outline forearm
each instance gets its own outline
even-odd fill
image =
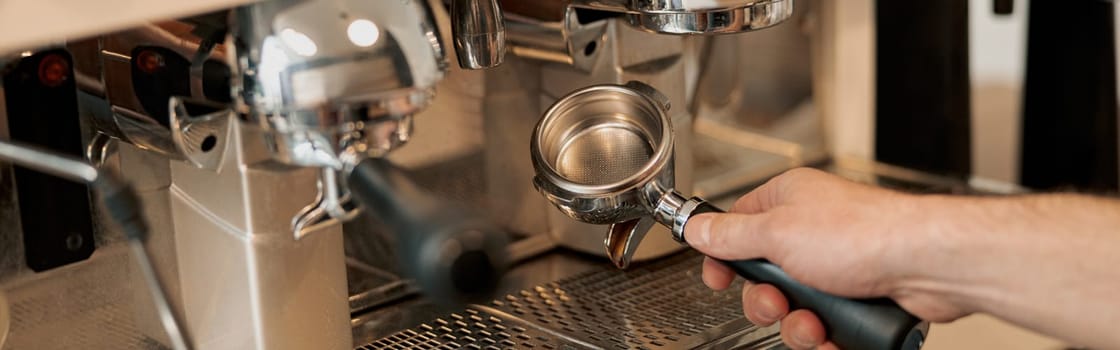
[[[947,298],[966,310],[988,313],[1016,324],[1061,338],[1076,344],[1100,348],[1120,348],[1120,335],[1115,331],[1120,323],[1120,202],[1066,193],[998,198],[928,196],[919,198],[922,208],[918,233],[900,244],[911,246],[913,263],[900,276],[895,294],[914,296]]]

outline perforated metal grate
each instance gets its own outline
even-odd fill
[[[697,277],[699,260],[694,263],[672,264],[653,271],[641,270],[630,273],[599,273],[537,287],[531,291],[521,291],[519,295],[509,295],[493,304],[499,309],[544,325],[549,325],[574,338],[587,340],[596,345],[607,348],[633,348],[666,346],[732,321],[742,319],[738,288],[725,292],[712,292],[702,285]]]
[[[358,349],[479,349],[493,350],[514,348],[519,349],[533,348],[548,349],[580,349],[584,346],[564,340],[519,321],[502,318],[474,308],[468,308],[462,313],[454,313],[445,318],[439,318],[430,323],[423,324],[416,328],[400,332],[367,345],[358,347]]]
[[[694,254],[684,254],[648,266],[626,271],[603,269],[504,296],[488,305],[475,305],[462,314],[453,314],[428,324],[387,337],[358,349],[430,349],[487,348],[610,349],[677,349],[711,346],[727,335],[748,333],[757,329],[743,318],[738,287],[718,292],[707,289],[700,280],[700,257]],[[505,336],[491,331],[494,325],[506,325]],[[516,333],[508,331],[511,324],[523,325]],[[470,336],[470,342],[464,342],[460,334]],[[756,339],[771,339],[772,333]],[[526,340],[527,344],[519,343],[517,339]]]
[[[111,248],[102,247],[97,256],[88,261],[48,272],[50,277],[32,280],[19,284],[7,291],[11,307],[11,333],[2,348],[6,350],[29,349],[138,349],[147,350],[169,349],[150,336],[162,336],[162,329],[150,322],[155,315],[149,300],[140,298],[147,291],[135,285],[138,277],[133,276],[128,264],[132,263],[125,250],[118,246]]]

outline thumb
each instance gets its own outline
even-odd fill
[[[704,213],[694,216],[687,221],[685,227],[685,239],[687,244],[708,256],[724,260],[741,260],[765,257],[767,251],[771,251],[771,234],[760,229],[764,220],[768,218],[767,214]]]

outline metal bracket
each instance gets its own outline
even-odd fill
[[[191,100],[181,97],[171,97],[169,101],[171,138],[176,150],[189,162],[198,168],[218,171],[230,137],[231,123],[235,121],[233,111],[225,106],[198,100]],[[204,108],[213,109],[212,112],[197,116],[191,116],[188,110],[188,105]]]
[[[306,207],[293,217],[292,222],[293,237],[298,240],[324,227],[333,225],[353,219],[361,212],[361,208],[352,198],[350,191],[337,180],[337,171],[330,168],[322,168],[319,183],[319,195],[314,203]]]

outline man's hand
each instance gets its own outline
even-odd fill
[[[727,260],[765,258],[779,265],[793,278],[807,285],[826,292],[847,297],[892,297],[905,309],[926,320],[947,321],[966,315],[973,311],[944,299],[927,297],[923,294],[907,294],[899,285],[911,272],[909,266],[922,263],[920,255],[911,254],[909,229],[919,222],[923,213],[916,196],[855,183],[820,171],[809,169],[794,169],[779,176],[739,199],[727,214],[703,214],[691,219],[686,229],[686,239],[691,246],[712,257]],[[766,284],[748,285],[743,290],[744,314],[754,323],[765,326],[782,320],[782,336],[786,344],[796,349],[836,348],[827,341],[824,326],[814,314],[806,310],[789,310],[787,301],[775,287]],[[708,286],[715,289],[727,288],[735,276],[734,272],[709,257],[704,263],[703,279]]]
[[[729,214],[701,214],[690,220],[685,230],[688,244],[712,257],[727,260],[765,258],[782,267],[794,279],[813,288],[845,297],[890,297],[912,314],[929,321],[950,321],[973,312],[984,312],[1023,327],[1066,340],[1074,345],[1105,349],[1120,349],[1120,298],[1120,201],[1074,194],[980,197],[906,194],[854,183],[816,170],[794,168],[739,199]],[[795,348],[833,348],[818,317],[805,310],[789,310],[787,300],[771,285],[748,285],[743,292],[744,313],[751,321],[765,326],[781,320],[783,341]],[[710,258],[704,262],[704,282],[713,289],[727,288],[735,274]]]

